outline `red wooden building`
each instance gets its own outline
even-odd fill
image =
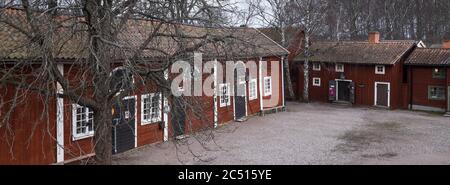
[[[309,101],[334,102],[350,103],[355,105],[376,106],[391,108],[403,108],[407,100],[403,97],[403,92],[407,85],[407,79],[403,74],[405,70],[403,66],[406,59],[413,50],[418,47],[422,47],[422,42],[406,41],[380,41],[380,36],[378,32],[370,32],[368,42],[347,41],[337,42],[317,42],[313,43],[310,49],[309,66]],[[303,62],[305,58],[303,53],[294,58],[292,71],[291,75],[296,86],[295,89],[297,97],[301,99],[303,97],[304,77],[304,67]]]
[[[227,82],[219,83],[221,78],[225,79],[225,73],[214,78],[214,87],[219,89],[211,96],[203,95],[197,98],[198,106],[204,110],[202,117],[195,116],[195,112],[191,110],[184,111],[173,97],[164,97],[158,89],[151,87],[137,87],[135,93],[130,95],[123,100],[125,108],[113,107],[113,153],[118,153],[149,144],[166,141],[173,136],[185,135],[206,128],[211,128],[235,120],[243,120],[252,115],[262,115],[268,111],[284,109],[283,65],[284,59],[288,54],[286,50],[257,30],[252,28],[209,28],[181,25],[186,33],[197,34],[212,30],[215,34],[232,35],[240,40],[225,44],[220,52],[213,52],[204,48],[198,51],[204,54],[204,63],[213,60],[218,61],[217,65],[226,61],[243,61],[239,62],[256,61],[256,74],[245,73],[237,78],[233,85]],[[74,162],[94,155],[93,144],[93,136],[94,132],[91,109],[77,105],[76,103],[64,98],[55,98],[42,102],[41,95],[34,93],[15,108],[10,117],[8,128],[0,126],[0,164],[62,164]],[[19,45],[29,42],[26,37],[7,25],[0,24],[0,61],[4,64],[31,60],[30,52],[23,50],[17,49]],[[120,37],[125,43],[142,42],[146,39],[144,33],[150,32],[151,26],[150,21],[140,20],[131,20]],[[57,66],[62,73],[70,78],[75,63],[73,43],[64,47],[56,58],[62,62]],[[14,87],[1,84],[0,89],[1,97],[4,101],[14,96]],[[234,96],[236,92],[232,90],[233,86],[244,86],[245,91],[244,95]],[[47,104],[49,112],[43,116],[41,112]],[[178,74],[170,73],[165,77],[171,79]],[[268,67],[263,67],[265,62],[269,63]],[[209,75],[203,74],[203,81]],[[161,62],[150,60],[147,62]]]
[[[410,109],[419,110],[433,111],[446,112],[444,111],[450,112],[450,70],[450,51],[449,40],[442,45],[448,48],[419,48],[413,51],[404,64],[408,67],[409,88],[408,91],[409,103]]]

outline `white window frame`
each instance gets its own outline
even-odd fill
[[[161,122],[162,120],[162,94],[160,93],[152,93],[148,94],[145,94],[141,96],[141,125],[146,125],[154,123]],[[145,119],[144,110],[145,103],[145,99],[149,98],[150,100],[150,105],[154,102],[151,102],[152,98],[156,97],[154,96],[159,96],[158,108],[158,112],[157,113],[158,117],[150,118]],[[150,107],[149,113],[149,117],[152,113],[152,111],[153,107]]]
[[[230,94],[230,84],[228,83],[226,84],[220,84],[219,86],[220,94],[219,92],[220,102],[219,100],[220,104],[220,107],[224,107],[229,106],[231,105]],[[223,87],[226,86],[227,88],[227,92],[225,93],[227,97],[227,102],[223,102],[222,99],[223,101]]]
[[[266,76],[268,77],[264,77],[264,96],[268,96],[272,95],[272,80],[271,76]],[[267,88],[267,81],[269,81],[269,88]]]
[[[253,100],[257,99],[257,90],[258,92],[257,85],[257,79],[251,79],[249,82],[249,100]],[[253,85],[254,89],[253,94],[251,90]]]
[[[321,71],[321,64],[319,63],[313,63],[313,70],[316,71]]]
[[[375,74],[377,74],[384,75],[386,70],[385,66],[383,65],[376,65],[375,68]],[[380,67],[382,67],[383,71],[382,69],[382,72],[379,72],[378,69]]]
[[[313,78],[313,86],[315,86],[320,87],[321,85],[321,78],[319,78],[315,77],[317,78]],[[318,80],[318,83],[316,83],[316,80]]]
[[[94,136],[94,132],[95,128],[94,125],[94,121],[92,120],[92,131],[89,131],[88,128],[86,128],[87,132],[83,133],[77,133],[77,126],[76,124],[78,120],[77,119],[77,109],[80,108],[84,108],[85,119],[87,119],[83,121],[88,121],[89,119],[89,112],[90,112],[88,108],[77,104],[72,104],[72,137],[73,141],[75,141],[92,137]],[[93,119],[95,118],[91,118]]]
[[[345,70],[344,64],[336,64],[335,67],[335,71],[338,72],[344,72]],[[339,70],[338,66],[342,66],[342,70]]]
[[[439,86],[432,85],[428,86],[428,91],[427,96],[428,94],[428,100],[439,101],[445,101],[446,97],[446,95],[445,90],[446,90],[445,86]],[[431,90],[432,88],[441,89],[443,90],[443,96],[441,97],[435,97],[431,96]]]

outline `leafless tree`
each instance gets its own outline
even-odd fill
[[[304,32],[304,50],[305,60],[303,65],[304,81],[303,97],[303,101],[308,102],[309,100],[309,60],[310,52],[309,48],[311,35],[315,35],[317,31],[319,34],[324,28],[323,20],[325,19],[325,15],[327,5],[327,1],[323,0],[293,0],[289,2],[289,13],[288,17],[292,20],[293,24],[303,28]]]
[[[19,39],[16,46],[4,54],[12,60],[3,60],[0,72],[1,89],[11,94],[12,98],[2,95],[1,108],[7,113],[2,115],[0,127],[4,127],[11,136],[12,132],[9,116],[19,104],[26,104],[27,97],[34,96],[41,97],[46,108],[42,113],[43,118],[48,117],[48,103],[50,99],[63,98],[92,110],[95,134],[93,138],[96,164],[111,164],[112,153],[112,121],[111,107],[121,102],[124,97],[137,92],[147,92],[155,89],[173,102],[184,101],[178,111],[188,111],[199,119],[203,119],[202,101],[194,98],[177,98],[171,95],[169,80],[163,75],[170,65],[179,60],[191,61],[193,52],[208,46],[219,50],[220,45],[233,39],[233,33],[221,32],[211,28],[225,26],[227,19],[225,15],[228,10],[228,1],[222,0],[155,0],[34,0],[22,0],[20,1],[2,1],[0,11],[0,25],[2,30],[11,33],[11,39]],[[195,29],[186,29],[186,24],[202,26],[201,32]],[[58,68],[59,64],[71,65],[64,71]],[[120,66],[120,73],[115,69]],[[14,89],[13,94],[8,91]]]

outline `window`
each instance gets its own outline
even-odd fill
[[[344,72],[344,65],[342,64],[336,64],[335,69],[336,72]]]
[[[375,65],[375,74],[385,74],[385,66],[381,65],[377,65],[376,67]]]
[[[219,85],[220,91],[220,107],[230,106],[231,105],[230,98],[230,93],[229,84],[221,84]]]
[[[320,63],[313,63],[313,70],[316,71],[321,71],[321,67]]]
[[[272,84],[271,77],[264,77],[264,96],[268,96],[272,95]]]
[[[432,77],[434,78],[441,79],[445,79],[446,77],[446,70],[441,68],[434,68],[433,70]]]
[[[253,100],[257,99],[257,79],[252,79],[251,81],[250,79],[249,86],[249,100]]]
[[[162,95],[159,93],[154,93],[150,94],[142,95],[141,104],[141,125],[149,124],[152,123],[159,122],[161,121],[162,113],[162,101],[161,103]]]
[[[93,121],[94,117],[92,109],[78,105],[79,104],[73,104],[72,107],[72,124],[73,128],[72,130],[73,140],[78,140],[86,138],[91,137],[94,135],[94,128]]]
[[[433,100],[445,100],[445,87],[433,86],[429,86],[428,89],[428,99]]]
[[[313,78],[313,86],[316,86],[320,87],[321,85],[321,79],[319,78]]]

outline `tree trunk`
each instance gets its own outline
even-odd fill
[[[106,103],[100,110],[94,110],[95,140],[95,153],[96,155],[95,160],[97,165],[108,165],[112,164],[112,118],[111,107]]]
[[[295,99],[295,95],[293,90],[291,78],[290,72],[290,68],[288,59],[286,57],[285,61],[283,61],[284,72],[285,78],[285,92],[287,92],[289,93],[287,99],[289,100],[293,100]]]
[[[303,97],[303,101],[305,102],[309,102],[309,33],[307,32],[305,32],[305,53],[304,70],[304,82]]]

